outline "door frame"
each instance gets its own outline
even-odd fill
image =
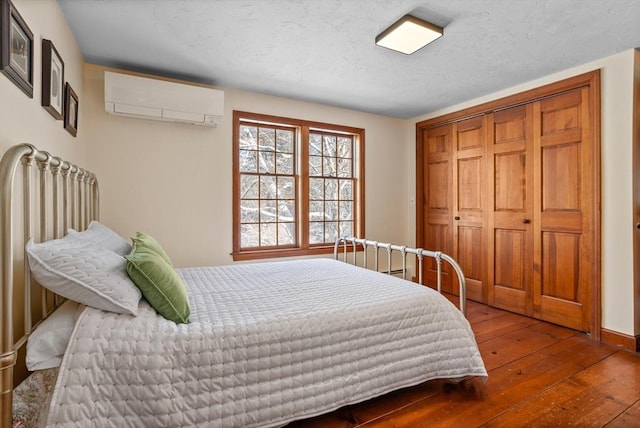
[[[633,185],[632,183],[633,191],[633,245],[634,277],[634,322],[636,326],[640,324],[640,49],[635,49],[634,54],[633,111],[633,139],[632,143],[633,161]],[[640,352],[640,332],[636,331],[634,339],[635,350]]]
[[[589,292],[591,312],[591,335],[594,340],[600,341],[602,332],[601,283],[601,126],[601,84],[599,69],[536,88],[494,100],[441,116],[416,123],[416,247],[425,248],[424,231],[424,218],[426,202],[426,193],[424,163],[424,158],[427,152],[422,145],[422,136],[424,131],[434,127],[456,122],[475,116],[536,101],[580,88],[587,88],[589,93],[589,115],[591,130],[593,157],[592,171],[593,175],[593,187],[594,195],[591,208],[593,213],[592,226],[594,243],[592,252],[589,256],[594,264],[590,280],[591,286]],[[640,289],[640,268],[636,276],[636,298]],[[640,248],[636,252],[636,256],[640,258]]]

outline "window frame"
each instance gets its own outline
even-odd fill
[[[365,224],[364,208],[365,204],[365,161],[365,130],[361,128],[248,112],[233,110],[233,199],[233,249],[232,256],[234,261],[297,256],[327,254],[333,252],[334,244],[309,244],[309,137],[310,131],[318,131],[332,133],[354,135],[353,171],[355,184],[353,191],[353,236],[364,236]],[[279,125],[297,128],[298,132],[295,139],[298,145],[295,149],[297,170],[294,174],[297,185],[295,198],[296,208],[296,227],[298,242],[292,246],[280,247],[270,247],[246,249],[241,249],[240,188],[240,124],[246,121],[260,123],[267,125]]]

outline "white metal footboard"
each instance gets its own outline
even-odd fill
[[[343,261],[348,262],[348,248],[350,243],[353,249],[353,264],[357,265],[357,258],[358,246],[364,247],[363,256],[363,267],[368,268],[367,257],[367,247],[374,247],[374,269],[379,272],[379,249],[382,248],[387,251],[387,269],[386,273],[392,274],[392,252],[395,251],[399,252],[402,258],[402,277],[406,280],[407,268],[407,254],[412,254],[417,258],[418,262],[417,275],[419,284],[423,285],[422,270],[424,256],[436,259],[437,269],[437,290],[441,293],[441,270],[442,260],[447,261],[453,268],[457,274],[459,285],[459,307],[461,312],[466,316],[466,284],[465,277],[460,266],[453,258],[446,254],[438,251],[431,251],[418,248],[413,248],[352,237],[344,237],[336,240],[334,247],[334,258],[338,260],[341,245],[343,249]]]

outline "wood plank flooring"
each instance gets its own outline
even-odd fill
[[[475,378],[455,385],[442,381],[433,381],[398,391],[317,417],[292,423],[289,428],[308,427],[523,427],[562,427],[566,426],[615,428],[640,427],[640,354],[595,342],[583,333],[468,301],[468,315],[489,375],[486,384]]]

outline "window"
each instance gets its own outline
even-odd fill
[[[340,236],[362,235],[364,229],[363,204],[363,164],[364,130],[356,128],[234,111],[234,260],[327,253],[332,251],[335,239]]]

